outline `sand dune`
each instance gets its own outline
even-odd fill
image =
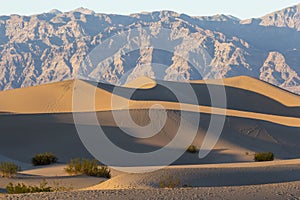
[[[154,81],[154,80],[147,77],[140,77],[136,79],[134,79],[134,80],[123,85],[123,87],[131,88],[148,89],[154,88],[156,85],[156,81]]]
[[[171,88],[175,88],[182,93],[183,99],[180,105],[172,92],[165,88],[157,84],[152,80],[148,78],[141,78],[127,84],[128,88],[113,87],[115,86],[82,81],[66,81],[22,89],[0,92],[0,112],[31,114],[42,113],[53,113],[84,112],[93,110],[100,111],[131,109],[147,109],[156,104],[162,105],[165,109],[172,110],[200,111],[204,113],[211,113],[224,115],[225,113],[229,116],[241,117],[264,120],[289,126],[299,126],[300,107],[294,107],[300,104],[300,97],[287,92],[263,82],[252,78],[244,77],[236,77],[238,78],[224,79],[227,98],[227,109],[222,107],[218,108],[211,108],[211,102],[206,84],[201,81],[192,84],[192,87],[198,96],[198,106],[190,102],[188,93],[184,94],[185,83],[178,83],[158,81],[158,84],[167,85]],[[80,102],[76,107],[72,107],[73,103],[72,98],[75,94],[80,95]],[[218,86],[216,81],[209,81],[209,86],[213,89]],[[90,98],[91,94],[95,94],[95,98]],[[139,86],[143,89],[132,89]],[[132,93],[131,97],[126,96],[128,93]],[[147,87],[142,86],[145,81]],[[72,92],[75,87],[75,93]]]
[[[83,106],[87,104],[89,108],[89,102],[84,102],[89,98],[84,98],[84,95],[91,91],[95,94],[95,98],[97,101],[96,110],[111,110],[111,93],[100,89],[94,86],[83,81],[75,80],[77,81],[72,80],[70,81],[66,81],[37,86],[21,89],[12,90],[4,91],[0,92],[0,111],[10,113],[34,114],[41,113],[61,113],[72,112],[73,110],[72,106],[73,90],[79,91],[82,96],[81,101]],[[120,102],[121,104],[128,101],[123,98],[116,96],[116,102]],[[75,111],[86,111],[85,108],[78,107]]]
[[[86,120],[86,125],[96,126],[99,124],[90,124],[89,120],[90,114],[83,111],[89,111],[91,99],[96,102],[95,108],[100,123],[106,131],[110,131],[109,137],[119,145],[129,150],[145,152],[154,150],[167,144],[174,136],[180,123],[180,117],[176,111],[183,110],[193,116],[187,122],[201,113],[201,123],[186,125],[198,128],[198,134],[195,142],[199,147],[206,133],[211,114],[218,115],[227,115],[223,132],[221,137],[210,157],[203,160],[192,161],[187,154],[177,162],[183,164],[187,162],[193,164],[202,163],[251,161],[252,157],[244,155],[247,151],[252,152],[265,150],[274,151],[279,158],[298,158],[300,151],[298,129],[300,125],[299,107],[290,107],[285,105],[299,105],[300,97],[286,92],[263,82],[248,77],[239,77],[223,80],[229,86],[225,88],[227,93],[228,109],[211,107],[207,88],[202,82],[191,84],[197,94],[202,95],[199,99],[199,105],[190,104],[188,96],[184,96],[182,104],[178,104],[176,97],[168,90],[160,85],[168,84],[171,88],[181,90],[184,83],[166,82],[158,81],[156,85],[152,79],[141,78],[128,84],[127,88],[78,80],[74,81],[68,81],[15,90],[0,92],[0,111],[10,113],[0,115],[1,122],[0,126],[1,130],[0,151],[3,156],[28,163],[34,154],[47,151],[51,151],[58,155],[63,162],[67,162],[70,158],[79,157],[92,157],[82,144],[77,134],[72,114],[72,106],[73,88],[81,95],[79,100],[82,106],[76,108]],[[138,136],[144,134],[132,128],[130,123],[126,121],[126,110],[130,109],[131,117],[142,126],[149,124],[149,108],[156,104],[160,105],[168,112],[168,120],[165,126],[158,135],[147,140],[132,138],[118,128],[112,116],[111,110],[119,110],[118,114],[123,120],[123,127],[133,134]],[[145,81],[149,87],[138,89],[132,89],[140,85]],[[125,95],[134,92],[130,99]],[[266,86],[266,96],[261,94]],[[116,103],[112,107],[111,102],[113,98]],[[64,144],[68,144],[70,149],[66,149]],[[216,81],[210,81],[214,87]],[[95,97],[89,97],[94,91]],[[160,107],[156,112],[161,112]],[[287,98],[281,96],[287,94]]]
[[[210,154],[203,159],[199,159],[197,155],[186,153],[172,164],[180,167],[172,166],[162,170],[148,174],[121,174],[106,182],[88,189],[144,188],[155,188],[162,177],[171,176],[179,179],[184,184],[200,187],[205,186],[224,186],[275,183],[286,181],[296,181],[300,179],[299,160],[285,160],[300,158],[300,136],[299,132],[300,122],[300,97],[260,81],[246,77],[237,77],[224,80],[227,97],[227,108],[221,106],[211,107],[208,86],[201,81],[192,82],[191,86],[197,95],[198,103],[192,102],[188,94],[184,89],[186,83],[167,82],[141,78],[125,85],[125,87],[117,87],[110,85],[79,80],[54,83],[33,87],[0,92],[0,137],[0,161],[11,160],[18,162],[25,170],[22,175],[29,176],[50,177],[57,176],[67,179],[66,175],[61,166],[49,166],[51,168],[31,169],[30,160],[35,154],[43,152],[52,152],[59,158],[59,162],[65,163],[74,157],[93,158],[83,145],[76,131],[72,111],[76,111],[85,121],[80,122],[85,126],[99,126],[88,121],[92,116],[90,111],[95,110],[99,122],[108,138],[121,148],[129,151],[138,153],[155,151],[166,145],[175,137],[180,123],[185,123],[184,130],[188,135],[191,129],[196,128],[197,134],[192,144],[200,147],[207,131],[212,115],[226,115],[224,128],[218,142]],[[145,126],[150,123],[149,112],[150,107],[155,113],[157,123],[163,120],[159,113],[165,113],[167,117],[166,122],[156,135],[148,138],[143,138],[143,134],[128,121],[127,110],[133,121],[141,126]],[[275,153],[276,162],[261,164],[253,163],[253,154],[259,151],[270,151]],[[164,86],[179,91],[182,96],[181,105],[171,91]],[[209,88],[220,89],[219,81],[209,81]],[[118,127],[112,113],[119,115],[122,120],[122,126]],[[87,182],[82,185],[86,187],[96,184],[96,180],[79,179]],[[73,108],[73,97],[78,94],[79,107]],[[186,113],[186,118],[180,121],[182,113]],[[199,123],[192,120],[197,117],[201,119]],[[29,178],[27,182],[37,182]],[[161,107],[153,108],[158,103]],[[156,130],[155,125],[149,129]],[[219,163],[235,163],[225,165]],[[131,133],[134,137],[126,133]]]
[[[70,175],[64,170],[67,166],[68,165],[60,164],[52,164],[54,165],[47,166],[33,167],[33,169],[26,170],[22,170],[19,174],[26,175],[36,176],[51,177],[69,177]]]
[[[175,166],[169,166],[163,169],[154,172],[142,174],[132,174],[124,173],[98,185],[86,188],[83,190],[98,190],[121,189],[143,189],[160,188],[159,183],[162,181],[166,181],[170,180],[174,181],[178,180],[180,186],[185,185],[191,187],[213,187],[230,186],[253,185],[296,181],[300,179],[300,160],[266,162],[262,163],[246,163],[224,164],[220,164]]]
[[[226,86],[237,88],[254,92],[271,98],[277,101],[286,106],[292,106],[290,107],[300,106],[299,97],[299,96],[288,91],[279,88],[279,87],[272,85],[269,83],[262,81],[260,81],[254,78],[246,76],[239,76],[237,77],[227,78],[222,80],[221,82],[217,80],[207,80],[205,81],[201,80],[193,81],[189,81],[192,83],[205,84],[203,83],[210,84],[223,84]]]
[[[0,151],[3,156],[26,163],[30,163],[31,158],[37,153],[46,152],[52,152],[58,156],[60,162],[67,162],[73,158],[80,157],[93,158],[85,148],[80,140],[75,127],[72,114],[60,114],[8,115],[0,116],[0,128],[1,132]],[[220,138],[213,151],[205,159],[199,160],[196,154],[185,154],[174,164],[194,164],[211,163],[238,162],[253,161],[253,152],[260,151],[271,151],[275,153],[277,159],[291,159],[300,157],[299,134],[299,128],[285,126],[259,120],[234,117],[227,117],[223,131]],[[137,136],[137,139],[127,134],[118,127],[117,128],[111,111],[97,113],[99,122],[110,140],[123,149],[135,152],[149,152],[154,151],[169,143],[172,138],[176,135],[179,124],[180,116],[178,112],[172,111],[167,111],[168,119],[163,129],[154,136],[149,138],[138,138],[144,135],[128,125],[125,119],[122,128]],[[210,114],[201,114],[201,119],[199,124],[189,123],[189,119],[184,120],[186,131],[189,132],[188,127],[193,126],[197,127],[198,131],[194,144],[200,146],[206,133],[210,120]],[[149,110],[130,110],[131,114],[135,122],[141,125],[149,123]],[[118,111],[117,114],[121,117],[126,115],[126,111]],[[90,113],[82,113],[83,117],[88,120]],[[191,119],[200,113],[188,113]],[[87,123],[86,126],[99,126]]]
[[[71,107],[70,104],[70,100],[73,94],[68,92],[72,90],[73,81],[63,81],[65,82],[54,83],[26,88],[27,89],[19,89],[4,91],[0,92],[0,109],[2,112],[19,113],[45,113],[66,112],[70,111]]]

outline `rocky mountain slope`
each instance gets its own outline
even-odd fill
[[[300,91],[300,5],[299,5],[270,14],[258,19],[240,20],[232,16],[219,15],[208,17],[194,17],[169,11],[134,14],[127,16],[108,14],[99,14],[87,9],[81,8],[65,13],[55,10],[42,14],[30,16],[13,15],[0,17],[0,90],[4,90],[75,78],[79,75],[114,84],[123,84],[139,76],[148,76],[152,78],[176,81],[238,76],[243,75],[252,76],[297,93]],[[113,56],[98,62],[107,55],[101,51],[99,56],[92,51],[100,47],[109,51],[112,44],[120,46]],[[162,43],[167,38],[169,47],[165,50],[157,47],[156,40],[164,34],[164,39],[157,40]],[[123,34],[123,39],[127,38],[126,44],[122,45],[113,36],[117,34]],[[143,48],[134,48],[136,44],[135,35]],[[124,33],[129,32],[130,38]],[[145,33],[144,26],[148,29]]]

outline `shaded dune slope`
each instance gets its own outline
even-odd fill
[[[60,158],[60,162],[68,162],[70,158],[83,157],[93,158],[82,143],[76,131],[72,114],[57,114],[13,115],[4,115],[0,116],[0,131],[1,129],[0,151],[3,156],[24,162],[29,163],[32,156],[38,153],[51,151]],[[227,117],[221,136],[218,142],[211,153],[205,159],[199,160],[196,154],[185,154],[172,164],[192,164],[211,163],[238,162],[253,161],[253,152],[262,151],[271,151],[275,153],[277,159],[291,159],[300,157],[300,148],[299,141],[300,139],[299,128],[284,126],[258,120],[252,120],[243,118]],[[110,111],[97,112],[99,122],[107,136],[111,141],[120,147],[128,151],[141,153],[154,151],[169,143],[172,138],[176,135],[178,127],[180,123],[180,113],[168,110],[168,119],[162,130],[159,131],[155,136],[148,138],[137,138],[144,134],[137,131],[133,128],[126,126],[126,120],[122,128],[125,128],[126,132],[117,127]],[[201,114],[201,119],[200,124],[188,124],[188,119],[184,120],[187,126],[192,125],[197,126],[198,130],[194,143],[196,146],[200,146],[206,133],[210,119],[210,115],[206,114]],[[149,123],[149,114],[147,110],[131,110],[131,115],[137,124],[143,125]],[[117,111],[120,116],[125,115],[125,111]],[[136,133],[137,137],[133,137],[125,133]],[[200,113],[190,113],[191,118]],[[87,118],[89,117],[89,113],[81,113]],[[85,124],[88,126],[97,126],[90,124]],[[186,131],[188,134],[189,130],[187,127]],[[101,140],[98,145],[101,147]]]

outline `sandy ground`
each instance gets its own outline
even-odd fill
[[[16,184],[20,183],[24,183],[26,185],[38,186],[44,181],[46,181],[48,186],[55,188],[59,187],[63,187],[67,190],[76,190],[81,189],[84,187],[89,187],[99,183],[106,180],[106,179],[92,177],[84,176],[61,177],[60,176],[52,177],[43,177],[37,176],[39,177],[31,176],[19,176],[15,178],[6,179],[8,178],[0,178],[0,192],[6,192],[5,187],[10,183]]]
[[[20,171],[15,177],[11,178],[4,178],[0,177],[0,192],[6,192],[5,187],[10,183],[16,184],[20,183],[24,183],[25,185],[38,186],[43,182],[46,181],[48,186],[55,188],[64,187],[68,191],[76,190],[96,185],[108,179],[103,178],[92,177],[80,175],[72,176],[66,173],[64,169],[67,165],[48,165],[50,166],[38,167],[30,167],[35,169]]]
[[[28,185],[39,185],[45,180],[49,186],[54,187],[62,186],[69,190],[73,190],[80,189],[98,184],[101,182],[108,180],[104,178],[89,177],[81,175],[71,176],[65,172],[66,165],[62,164],[53,164],[55,165],[39,166],[35,167],[31,166],[29,170],[23,170],[19,172],[15,177],[11,178],[4,178],[0,177],[0,191],[4,192],[6,187],[10,182],[14,184],[21,183]]]
[[[160,182],[171,180],[178,183],[179,187],[185,186],[196,187],[215,187],[230,186],[255,185],[272,183],[291,182],[300,180],[300,160],[290,160],[288,161],[278,161],[258,163],[246,163],[224,164],[191,165],[175,166],[169,166],[163,169],[149,173],[135,174],[124,173],[114,177],[98,185],[87,188],[85,190],[130,189],[143,189],[160,188]]]
[[[192,199],[196,200],[203,199],[219,199],[230,200],[241,199],[248,200],[261,199],[280,200],[285,199],[296,200],[300,198],[300,182],[289,182],[291,183],[269,184],[263,185],[243,186],[221,187],[211,187],[191,188],[169,189],[138,189],[116,190],[87,191],[66,192],[58,193],[25,194],[21,195],[6,195],[0,196],[1,199],[26,199],[30,200],[51,199],[65,200],[78,199],[104,199],[124,200],[141,199],[172,199],[176,200],[183,199]]]

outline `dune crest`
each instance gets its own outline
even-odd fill
[[[148,77],[142,76],[144,77],[139,77],[123,85],[123,87],[138,89],[149,89],[153,88],[157,85],[156,81]]]

